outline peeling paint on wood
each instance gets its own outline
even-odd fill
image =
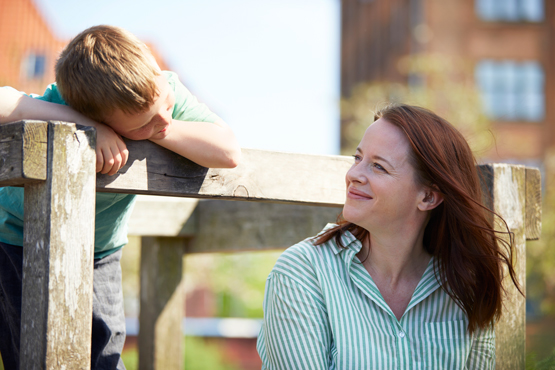
[[[92,129],[79,130],[72,124],[49,122],[48,127],[49,141],[47,155],[48,164],[47,181],[25,185],[25,213],[21,350],[20,359],[22,369],[90,369],[90,345],[92,314],[92,283],[94,242],[95,156],[94,147],[89,146],[89,139],[95,135]]]
[[[542,196],[541,189],[541,175],[539,169],[533,168],[526,168],[526,213],[525,211],[526,219],[526,240],[535,240],[540,239],[542,222],[542,211],[541,206],[542,202],[541,197]]]
[[[492,184],[492,197],[494,209],[506,222],[514,236],[514,251],[515,255],[514,266],[518,279],[524,292],[526,288],[525,274],[526,266],[525,242],[526,238],[525,231],[526,191],[526,171],[524,166],[501,164],[491,164],[491,171],[493,175]],[[525,369],[525,299],[514,286],[509,276],[504,279],[504,286],[507,290],[502,317],[495,325],[496,337],[496,369],[508,370]],[[501,231],[506,230],[497,219],[495,223],[497,229]]]

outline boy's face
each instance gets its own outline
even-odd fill
[[[174,93],[164,76],[160,75],[156,77],[156,83],[159,94],[155,97],[152,105],[144,112],[130,114],[117,109],[111,114],[102,121],[109,126],[117,133],[122,136],[132,140],[162,139],[167,136],[172,124],[172,116],[175,99]]]

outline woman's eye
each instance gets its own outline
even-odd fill
[[[373,163],[372,166],[377,169],[381,171],[386,172],[385,168],[383,168],[380,164],[376,163]]]
[[[351,156],[354,158],[355,162],[357,162],[361,161],[361,156],[359,155],[355,155],[357,154]]]

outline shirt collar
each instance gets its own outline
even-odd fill
[[[349,251],[354,252],[352,255],[356,255],[362,248],[362,244],[350,231],[346,231],[341,235],[340,239],[342,243],[343,247],[340,246],[335,243],[335,238],[332,238],[328,243],[334,254],[337,255],[342,252],[349,250]],[[328,223],[325,227],[320,234],[324,232],[333,227],[337,226],[336,224]]]

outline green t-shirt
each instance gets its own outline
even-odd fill
[[[135,199],[135,195],[124,194],[96,193],[95,242],[94,258],[102,258],[122,248],[127,242],[127,225]],[[24,189],[20,187],[5,187],[0,189],[0,242],[19,246],[23,246],[23,209]],[[215,122],[219,117],[211,112],[206,105],[199,103],[195,96],[191,94],[179,80],[176,73],[165,71],[162,73],[175,93],[175,103],[172,116],[176,120],[188,121]],[[34,98],[54,103],[66,105],[55,84],[49,85],[42,96],[29,95]]]

